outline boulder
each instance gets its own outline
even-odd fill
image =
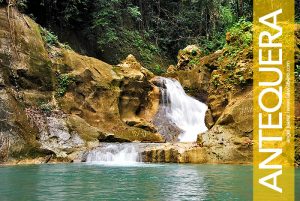
[[[176,71],[176,69],[174,65],[170,65],[167,69],[167,73],[171,73]]]
[[[197,45],[190,45],[188,46],[182,50],[180,50],[177,57],[178,61],[176,68],[179,70],[191,70],[193,64],[189,65],[192,60],[198,58],[202,56],[202,53],[200,49]]]

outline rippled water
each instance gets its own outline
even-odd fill
[[[60,164],[58,165],[39,165],[0,167],[0,201],[10,200],[14,201],[23,200],[28,200],[32,201],[39,200],[54,200],[58,201],[65,200],[150,200],[162,200],[171,201],[197,200],[252,200],[252,166],[226,165],[189,165],[167,164],[164,165],[146,164],[135,165],[126,167],[94,164]],[[300,179],[300,171],[297,169],[297,183]],[[297,197],[296,201],[300,199],[299,191]]]

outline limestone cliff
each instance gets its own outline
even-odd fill
[[[129,56],[120,66],[113,66],[96,59],[80,55],[60,44],[48,44],[42,34],[43,29],[30,18],[20,13],[12,7],[8,9],[3,7],[0,11],[0,123],[0,162],[6,161],[12,158],[32,157],[50,155],[71,159],[76,152],[87,148],[96,146],[102,141],[126,141],[161,142],[162,138],[148,122],[155,113],[158,99],[155,94],[155,86],[149,81],[154,75],[140,65],[133,56]]]

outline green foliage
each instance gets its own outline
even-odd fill
[[[74,77],[71,77],[67,74],[61,74],[63,75],[59,75],[57,79],[58,84],[56,92],[56,95],[59,97],[63,97],[67,91],[70,84],[74,83],[75,80]]]
[[[125,57],[129,54],[134,54],[145,64],[149,63],[153,60],[153,56],[158,54],[158,47],[151,42],[150,36],[148,32],[138,30],[134,27],[136,23],[141,22],[142,18],[140,8],[129,1],[119,0],[109,1],[111,0],[99,0],[94,3],[96,8],[92,15],[92,25],[91,29],[93,33],[95,33],[99,49],[104,53],[107,48],[115,50],[114,54],[123,59]]]
[[[84,37],[93,42],[97,42],[97,49],[101,55],[113,57],[109,62],[115,62],[122,59],[130,53],[134,53],[140,59],[145,63],[155,59],[155,55],[160,56],[164,53],[170,55],[175,59],[179,49],[182,49],[190,44],[195,44],[201,47],[202,51],[207,54],[222,48],[225,43],[224,37],[226,30],[234,24],[239,18],[243,16],[247,19],[252,15],[252,0],[243,0],[241,5],[235,1],[221,0],[203,0],[181,1],[166,0],[162,1],[152,0],[143,1],[129,0],[67,0],[63,1],[41,0],[37,0],[38,4],[33,1],[28,1],[30,5],[35,3],[35,7],[40,6],[33,14],[46,21],[43,23],[50,27],[54,23],[61,28],[68,27],[72,30],[80,31]],[[247,44],[249,41],[249,35],[245,35],[245,40]],[[132,35],[137,38],[133,39]]]
[[[247,21],[243,18],[242,18],[232,27],[229,29],[230,35],[230,41],[229,45],[241,48],[245,48],[250,46],[252,42],[252,23],[249,21]]]
[[[42,15],[42,16],[46,17],[47,22],[52,23],[52,22],[56,22],[62,27],[69,27],[73,28],[77,27],[81,23],[89,24],[87,20],[89,17],[90,8],[92,1],[93,0],[66,0],[62,1],[54,0],[35,0],[36,2],[31,3],[29,0],[29,3],[34,5],[35,3],[35,6],[39,5],[39,9],[37,11],[40,13],[33,13],[38,17]]]
[[[132,47],[138,51],[140,58],[143,62],[147,64],[151,62],[153,59],[153,55],[155,55],[159,54],[159,50],[158,47],[151,43],[149,39],[145,35],[144,37],[137,31],[131,31],[125,30],[127,31],[124,31],[121,37],[124,38],[125,44]]]
[[[198,65],[200,61],[198,57],[193,58],[192,60],[190,60],[189,64],[192,65]]]
[[[229,30],[231,39],[230,41],[230,45],[233,46],[243,48],[249,47],[251,45],[252,41],[252,23],[249,21],[247,21],[243,18],[242,18],[232,27]]]
[[[298,82],[300,82],[300,65],[296,65],[295,68],[295,80]]]
[[[41,34],[43,39],[48,46],[58,46],[59,44],[58,37],[53,33],[44,28],[41,28]]]
[[[222,78],[220,82],[228,89],[232,88],[236,85],[242,86],[247,83],[247,81],[251,76],[248,71],[239,70],[238,61],[246,55],[250,54],[251,50],[252,38],[252,23],[242,18],[230,28],[228,30],[229,34],[226,37],[227,43],[224,45],[223,54],[222,56],[218,58],[218,62],[221,64],[217,70],[222,74]],[[218,84],[213,78],[213,82],[215,82]]]
[[[214,36],[214,37],[209,39],[203,38],[204,39],[199,39],[199,45],[204,54],[207,55],[217,50],[222,49],[225,43],[224,33],[219,33]]]
[[[140,10],[138,6],[131,6],[133,7],[129,7],[127,8],[128,12],[132,18],[133,17],[135,20],[141,21],[141,19],[142,21],[141,16],[142,18]]]
[[[62,11],[62,15],[64,16],[64,20],[66,23],[75,22],[83,22],[82,15],[83,12],[88,10],[87,9],[89,2],[88,0],[69,0],[67,1],[63,1],[62,0],[61,5],[64,9]]]
[[[235,57],[242,51],[246,48],[250,47],[250,46],[252,43],[252,23],[242,18],[232,27],[229,30],[230,36],[229,40],[225,46],[224,45],[225,51],[224,55],[230,57],[234,58]]]
[[[83,18],[87,19],[85,30],[89,38],[95,38],[99,48],[104,54],[107,48],[114,50],[118,58],[133,52],[129,52],[130,48],[124,48],[124,46],[133,41],[132,48],[138,52],[140,59],[144,62],[148,62],[154,58],[151,55],[163,52],[173,56],[177,55],[178,50],[183,48],[189,44],[198,44],[203,50],[207,54],[223,47],[225,43],[224,36],[224,31],[236,21],[236,5],[228,1],[205,0],[199,1],[187,1],[175,2],[170,0],[162,1],[158,4],[156,0],[152,0],[139,2],[132,0],[70,0],[63,3],[56,3],[55,9],[60,7],[62,16],[62,20],[66,24],[72,22],[83,22]],[[244,7],[251,2],[244,0]],[[129,32],[134,32],[135,40]],[[141,41],[146,44],[146,47],[141,45]],[[149,44],[156,47],[154,48],[149,48]],[[154,51],[151,49],[159,49],[159,51]]]
[[[156,75],[160,75],[166,73],[166,70],[161,67],[160,65],[156,65],[154,68],[150,68],[150,72],[151,71]]]
[[[236,16],[235,18],[234,13],[231,7],[221,6],[220,7],[220,17],[226,28],[230,27],[236,20]]]
[[[295,1],[295,19],[296,23],[300,24],[300,1]]]
[[[126,1],[122,0],[97,0],[94,4],[96,9],[92,14],[92,25],[91,29],[97,33],[97,40],[100,47],[102,47],[110,43],[120,42],[119,39],[123,39],[122,35],[124,31],[127,31],[128,29],[125,25],[124,27],[125,20],[132,21],[137,21],[141,20],[141,14],[138,7],[134,6],[130,3],[126,3]]]
[[[28,6],[27,3],[28,5],[28,1],[26,0],[17,0],[16,3],[16,5],[21,12],[22,10],[22,12],[26,10]]]
[[[40,30],[42,37],[44,41],[48,47],[53,46],[54,46],[67,49],[72,50],[72,49],[69,45],[68,43],[60,43],[57,36],[52,32],[46,29],[41,27]]]

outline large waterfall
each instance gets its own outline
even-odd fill
[[[191,97],[186,94],[183,88],[177,80],[173,79],[165,78],[161,78],[163,83],[163,87],[161,88],[162,98],[162,107],[164,108],[166,117],[178,127],[181,131],[180,136],[179,134],[178,138],[180,142],[195,142],[199,133],[205,132],[208,129],[205,125],[205,114],[208,108],[205,104]]]
[[[98,148],[87,153],[86,163],[87,162],[108,164],[121,165],[129,165],[136,162],[140,161],[139,156],[139,152],[138,154],[137,147],[132,143],[103,143],[101,147],[98,147]]]

